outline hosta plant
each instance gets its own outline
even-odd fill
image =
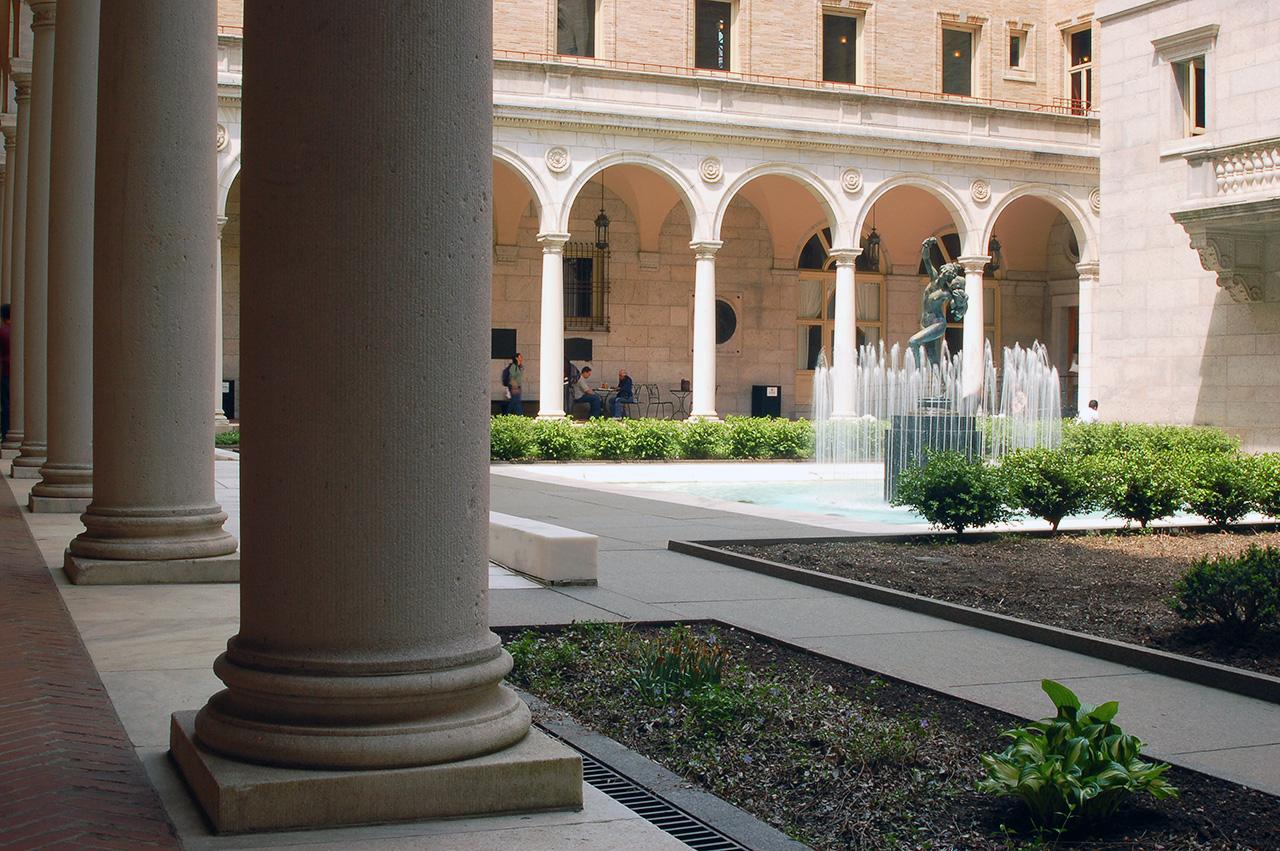
[[[1124,800],[1134,793],[1145,792],[1158,800],[1177,795],[1178,791],[1163,778],[1169,765],[1149,763],[1139,758],[1143,744],[1136,736],[1125,734],[1113,721],[1119,706],[1114,700],[1095,707],[1083,704],[1069,688],[1046,678],[1041,686],[1057,708],[1056,716],[1002,733],[1013,741],[1005,751],[979,757],[987,776],[978,783],[980,792],[1019,798],[1027,805],[1033,825],[1041,829],[1062,829],[1070,820],[1093,821],[1110,816]]]

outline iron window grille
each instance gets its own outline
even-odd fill
[[[563,256],[564,274],[565,329],[573,330],[609,331],[608,307],[610,250],[597,248],[592,242],[570,242],[565,245]]]

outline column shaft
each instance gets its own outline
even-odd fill
[[[15,84],[16,136],[14,167],[11,177],[13,184],[13,208],[12,224],[8,227],[10,240],[9,272],[11,307],[10,365],[10,424],[0,448],[7,450],[19,450],[24,436],[24,315],[26,232],[27,165],[29,142],[31,75],[28,62],[13,59],[13,79]]]
[[[215,270],[215,299],[214,306],[215,338],[213,387],[214,395],[214,417],[215,431],[222,432],[231,428],[223,407],[222,381],[223,373],[224,339],[223,313],[224,309],[223,288],[222,232],[229,218],[220,215],[217,219],[217,246]]]
[[[11,297],[7,258],[11,247],[10,224],[12,215],[11,200],[6,203],[6,199],[11,199],[11,188],[12,182],[9,178],[9,174],[13,167],[13,144],[7,141],[8,130],[5,131],[6,139],[6,157],[3,169],[0,173],[0,216],[2,220],[0,224],[0,304],[10,304]]]
[[[3,275],[3,298],[1,303],[12,303],[12,260],[14,209],[14,199],[17,165],[17,112],[0,114],[0,132],[3,132],[6,158],[3,200],[3,238],[0,244],[0,275]]]
[[[982,404],[985,374],[985,318],[983,270],[990,258],[986,256],[970,256],[957,258],[965,271],[965,290],[968,300],[968,306],[963,321],[962,377],[963,393],[973,411]]]
[[[1099,284],[1099,263],[1079,263],[1077,269],[1079,278],[1078,327],[1078,386],[1077,409],[1083,411],[1091,399],[1095,398],[1095,345],[1094,326],[1097,292]]]
[[[691,419],[718,419],[716,408],[716,329],[715,256],[722,243],[718,241],[691,242],[691,247],[695,252],[694,331]]]
[[[835,259],[836,267],[835,317],[833,347],[832,417],[853,417],[854,385],[856,370],[856,317],[855,262],[860,249],[834,249],[829,253]]]
[[[70,544],[65,567],[74,581],[207,581],[200,559],[234,553],[237,542],[222,528],[226,516],[214,499],[212,411],[209,404],[209,377],[212,373],[215,254],[216,166],[209,139],[216,122],[216,10],[212,0],[186,3],[180,16],[155,0],[111,0],[101,10],[101,43],[113,47],[99,56],[98,97],[108,107],[98,111],[95,198],[93,393],[94,500],[83,516],[86,530]]]
[[[564,305],[563,276],[563,247],[569,238],[568,234],[542,233],[537,237],[543,248],[539,354],[539,419],[558,419],[566,416],[563,388],[564,376]]]
[[[49,194],[51,122],[53,93],[55,0],[27,0],[32,9],[33,50],[27,183],[27,216],[24,288],[24,437],[12,470],[14,477],[36,478],[47,457],[48,325]]]
[[[82,512],[92,495],[93,431],[92,387],[94,196],[96,140],[99,0],[77,0],[61,5],[57,23],[58,58],[53,77],[51,160],[57,165],[50,174],[48,288],[48,460],[40,471],[42,479],[32,490],[30,504],[32,511]]]

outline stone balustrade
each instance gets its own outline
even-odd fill
[[[1264,141],[1217,152],[1211,157],[1217,195],[1239,194],[1265,190],[1280,182],[1280,139],[1270,139]]]

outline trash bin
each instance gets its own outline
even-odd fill
[[[770,416],[781,417],[781,387],[776,385],[752,385],[751,415],[755,417]]]

